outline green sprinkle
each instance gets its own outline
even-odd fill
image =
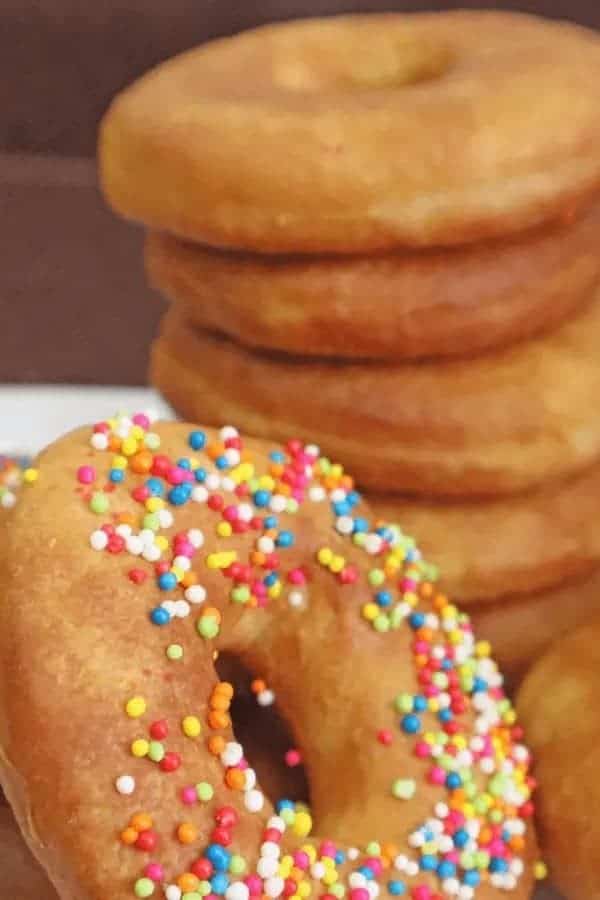
[[[287,808],[280,811],[280,816],[287,826],[292,826],[295,820],[296,814],[294,809]]]
[[[198,892],[194,891],[195,892],[187,892],[182,895],[182,900],[202,900],[202,894]]]
[[[184,655],[184,650],[181,644],[170,644],[166,649],[166,654],[168,659],[172,661],[177,661],[182,659]]]
[[[196,785],[196,789],[197,795],[199,800],[203,802],[209,802],[213,798],[214,794],[214,790],[211,784],[207,782],[201,782]]]
[[[202,897],[204,897],[211,893],[212,889],[210,882],[204,880],[199,883],[199,891]]]
[[[413,711],[413,697],[407,693],[403,693],[396,696],[394,703],[395,707],[398,712],[409,713]]]
[[[201,637],[208,640],[215,638],[219,634],[220,628],[218,621],[215,617],[209,615],[207,616],[203,616],[199,618],[196,624],[197,630]]]
[[[385,581],[385,574],[383,570],[375,568],[369,571],[368,575],[368,579],[369,583],[373,586],[378,586],[382,585]]]
[[[231,592],[231,598],[233,602],[242,604],[246,604],[249,600],[251,595],[249,587],[245,585],[240,585],[240,586],[233,588]]]
[[[157,513],[147,513],[143,519],[143,528],[151,530],[155,532],[160,529],[160,524],[159,517]]]
[[[384,614],[380,614],[374,619],[373,624],[373,628],[380,633],[384,633],[390,630],[390,621],[388,616]]]
[[[393,782],[392,789],[392,795],[398,799],[409,800],[415,795],[417,786],[415,780],[411,779],[398,779]]]
[[[346,892],[344,885],[339,883],[335,883],[328,886],[328,892],[334,895],[339,900],[345,896]]]
[[[147,448],[151,450],[155,450],[159,448],[161,444],[161,440],[159,435],[153,432],[147,432],[144,437],[144,443]]]
[[[153,895],[154,891],[154,882],[148,878],[141,878],[137,880],[134,888],[136,896],[139,898],[147,898]]]
[[[96,514],[103,514],[107,512],[109,508],[109,499],[103,492],[95,492],[92,496],[90,502],[90,509]]]
[[[229,870],[232,874],[236,875],[240,875],[244,874],[247,870],[247,864],[245,858],[239,855],[235,854],[230,858]]]
[[[158,741],[151,741],[149,745],[148,755],[150,759],[154,762],[158,763],[162,761],[165,755],[165,751],[164,747],[162,743]]]
[[[366,847],[366,851],[367,855],[372,856],[379,856],[381,852],[381,846],[378,842],[374,841],[368,843]]]

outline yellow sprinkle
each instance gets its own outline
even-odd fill
[[[236,484],[248,481],[254,476],[254,465],[250,463],[246,462],[239,465],[230,471],[229,476]]]
[[[38,478],[39,474],[39,470],[32,468],[27,468],[23,473],[23,480],[28,484],[32,484],[36,482]]]
[[[310,833],[312,826],[312,820],[310,815],[305,812],[301,811],[297,812],[293,826],[293,832],[300,837],[307,837]]]
[[[214,553],[208,555],[206,561],[208,568],[213,569],[221,569],[228,568],[231,564],[237,560],[237,555],[236,551],[225,551]]]
[[[416,607],[418,603],[418,596],[413,592],[406,592],[403,596],[403,600],[408,603],[412,607]]]
[[[117,469],[126,469],[128,465],[128,461],[124,456],[120,455],[115,455],[112,460],[111,467]]]
[[[185,735],[190,738],[197,738],[202,733],[202,727],[199,719],[194,716],[186,716],[182,722],[182,730]]]
[[[374,603],[367,603],[363,605],[361,613],[363,618],[369,621],[374,621],[380,613],[380,609],[378,605]]]
[[[309,883],[305,880],[299,884],[298,889],[298,893],[301,898],[307,898],[311,892],[311,888]]]
[[[184,570],[177,566],[172,566],[170,572],[176,576],[178,582],[181,582],[185,574]]]
[[[313,864],[316,860],[316,855],[317,857],[315,846],[307,844],[302,846],[302,850],[308,857],[311,864]]]
[[[265,490],[272,491],[275,487],[275,481],[271,476],[267,475],[262,475],[259,480],[259,487]]]
[[[133,425],[130,431],[130,436],[134,438],[139,441],[145,436],[144,430],[138,425]]]
[[[538,880],[544,880],[548,875],[548,869],[546,864],[542,861],[539,861],[534,864],[534,877]]]
[[[448,636],[451,643],[455,645],[460,645],[463,640],[463,636],[462,632],[458,630],[450,631]]]
[[[487,641],[480,641],[475,644],[475,653],[477,657],[482,658],[486,658],[490,656],[492,651],[491,644]]]
[[[136,739],[131,745],[131,751],[132,755],[138,758],[142,758],[148,755],[149,749],[149,742],[144,739]]]
[[[343,467],[339,464],[332,464],[330,472],[330,476],[336,479],[340,479],[344,472]]]
[[[123,439],[121,446],[121,452],[125,457],[133,456],[138,450],[138,442],[133,436],[129,435],[129,436]]]
[[[333,553],[331,549],[327,547],[323,547],[318,551],[317,555],[317,559],[320,564],[324,566],[329,566],[333,558]]]
[[[280,582],[277,582],[268,589],[268,596],[273,599],[277,599],[281,594],[282,590],[282,586]]]
[[[229,537],[232,535],[233,531],[232,527],[230,523],[226,521],[222,521],[217,524],[216,528],[216,532],[218,536],[223,537]]]
[[[503,722],[508,725],[512,725],[515,724],[517,718],[515,710],[509,709],[504,713],[503,718]]]
[[[125,709],[128,716],[132,718],[140,718],[146,711],[147,706],[144,698],[137,696],[139,697],[134,697],[127,701]]]
[[[329,869],[331,870],[325,872],[325,874],[322,879],[322,881],[325,885],[329,886],[333,885],[337,881],[339,877],[337,871]]]
[[[163,535],[160,535],[155,538],[154,542],[156,547],[158,547],[161,551],[165,551],[169,546],[169,542],[167,537]]]
[[[338,573],[342,571],[345,566],[346,562],[345,558],[338,555],[334,555],[329,565],[330,570],[334,573]]]
[[[148,512],[153,513],[158,511],[164,508],[166,504],[162,498],[158,497],[151,497],[146,500],[145,506]]]

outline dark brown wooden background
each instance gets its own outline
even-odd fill
[[[268,21],[319,14],[356,11],[441,9],[482,6],[482,2],[464,0],[460,3],[375,0],[155,0],[0,0],[0,297],[0,382],[37,381],[144,383],[149,342],[157,326],[162,304],[145,288],[141,268],[141,235],[137,230],[117,222],[103,207],[95,187],[93,155],[98,120],[114,92],[156,62],[199,42]],[[513,8],[567,18],[600,28],[600,0],[522,0],[516,3],[486,3],[487,7]]]

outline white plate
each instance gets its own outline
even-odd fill
[[[119,411],[133,412],[152,409],[162,418],[174,418],[174,413],[161,397],[149,388],[34,385],[30,386],[0,386],[0,454],[15,454],[32,455],[63,434],[81,425],[92,423],[111,416]]]

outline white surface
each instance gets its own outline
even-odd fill
[[[0,453],[34,454],[63,434],[81,425],[90,424],[113,415],[119,411],[134,412],[151,409],[162,418],[174,418],[174,413],[154,390],[146,388],[33,385],[29,386],[0,386]]]

